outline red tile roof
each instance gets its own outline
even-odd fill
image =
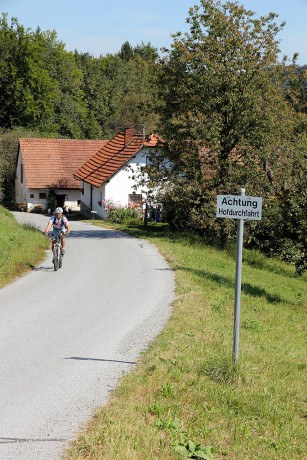
[[[99,150],[96,154],[75,172],[74,177],[82,180],[96,187],[100,186],[108,180],[135,155],[144,147],[153,147],[157,146],[158,139],[154,136],[151,136],[145,140],[142,137],[142,135],[134,134],[129,130],[119,133]]]
[[[26,187],[30,189],[41,188],[80,189],[80,181],[73,177],[73,173],[109,141],[105,140],[84,140],[62,139],[30,138],[20,138],[19,143],[20,149],[22,154]]]

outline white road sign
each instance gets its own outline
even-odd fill
[[[250,220],[261,220],[262,212],[262,197],[254,197],[242,195],[217,195],[217,206],[216,217],[223,218],[228,218]]]

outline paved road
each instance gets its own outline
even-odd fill
[[[74,434],[108,398],[109,391],[113,388],[121,375],[133,367],[140,352],[163,327],[169,316],[174,295],[174,281],[172,272],[154,246],[116,231],[100,229],[90,224],[72,222],[72,232],[65,242],[67,247],[62,269],[57,272],[53,271],[51,250],[43,263],[24,276],[0,290],[0,460],[34,459],[47,460],[59,459],[62,451]],[[45,228],[47,217],[40,215],[21,213],[13,213],[19,222],[31,222],[41,229]]]

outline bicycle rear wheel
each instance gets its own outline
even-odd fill
[[[59,267],[59,263],[61,254],[60,253],[60,249],[59,245],[55,244],[53,251],[53,258],[54,270],[57,271]]]

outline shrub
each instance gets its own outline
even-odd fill
[[[111,199],[107,199],[100,202],[101,205],[103,205],[107,214],[107,220],[115,223],[119,223],[139,221],[140,215],[136,208],[123,206],[115,202]]]

